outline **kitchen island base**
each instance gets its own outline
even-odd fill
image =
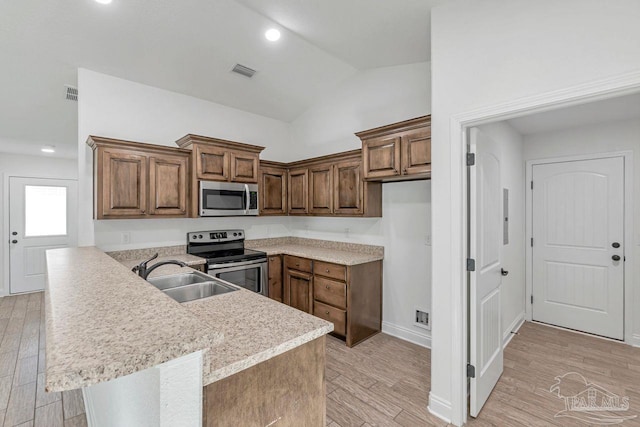
[[[236,426],[324,426],[326,405],[325,394],[325,350],[326,338],[323,336],[245,370],[204,387],[203,394],[203,427]]]

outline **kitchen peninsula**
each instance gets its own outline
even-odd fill
[[[251,420],[264,426],[277,419],[284,424],[324,425],[324,379],[325,335],[334,329],[331,323],[242,289],[222,295],[180,304],[135,274],[127,267],[94,247],[51,250],[47,252],[46,327],[46,387],[49,392],[83,388],[88,419],[91,425],[157,425],[161,426],[178,425],[224,425],[225,420]],[[169,275],[193,269],[170,265],[155,270],[151,276]],[[245,392],[250,380],[252,393]]]

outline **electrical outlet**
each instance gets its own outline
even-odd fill
[[[415,326],[423,328],[429,330],[431,329],[430,324],[430,314],[428,311],[424,310],[416,309],[415,312]]]
[[[121,235],[121,243],[123,244],[127,244],[131,243],[131,236],[130,232],[122,232]]]
[[[344,229],[345,237],[347,237],[348,238],[350,234],[350,228],[346,228]]]
[[[427,246],[431,246],[432,244],[432,239],[430,234],[429,234],[425,236],[425,245]]]

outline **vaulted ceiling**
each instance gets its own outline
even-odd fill
[[[77,67],[84,68],[193,96],[284,121],[292,121],[317,100],[319,96],[359,70],[429,60],[429,17],[431,6],[444,0],[179,0],[115,0],[107,6],[92,0],[21,0],[0,2],[0,56],[3,60],[0,69],[0,151],[39,154],[40,145],[51,144],[58,146],[60,155],[74,156],[77,139],[77,104],[64,99],[64,84],[76,86]],[[257,69],[252,80],[229,72],[236,62]],[[282,31],[281,41],[274,43],[266,40],[263,33],[273,26]]]

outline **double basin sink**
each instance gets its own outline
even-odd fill
[[[237,291],[236,287],[213,278],[205,274],[196,271],[192,272],[149,278],[148,277],[147,281],[173,299],[181,303]]]

